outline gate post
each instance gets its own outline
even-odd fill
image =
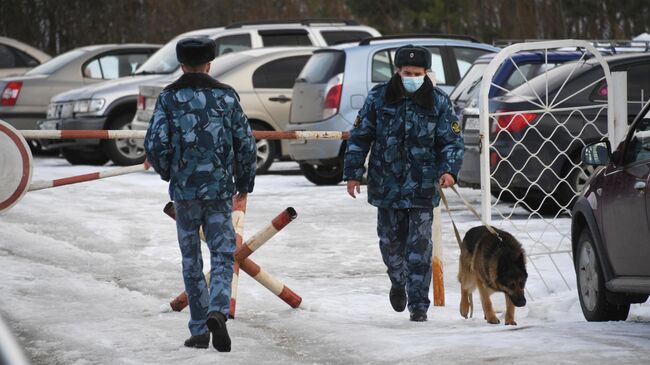
[[[623,142],[627,133],[628,125],[627,84],[627,71],[619,71],[615,72],[612,72],[612,90],[607,91],[612,93],[614,112],[614,118],[608,118],[608,129],[609,139],[613,150],[615,150],[620,143]]]

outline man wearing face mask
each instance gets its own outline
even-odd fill
[[[439,204],[438,186],[445,188],[454,185],[462,162],[464,147],[461,129],[448,96],[434,85],[425,72],[431,67],[431,53],[424,47],[408,45],[399,48],[396,52],[394,61],[397,71],[389,82],[378,85],[371,90],[355,121],[345,153],[344,174],[348,194],[354,198],[359,192],[367,154],[371,152],[368,165],[368,202],[378,208],[377,227],[380,249],[391,283],[389,295],[390,303],[395,311],[402,312],[408,306],[411,321],[426,321],[430,302],[428,295],[431,278],[433,208]]]

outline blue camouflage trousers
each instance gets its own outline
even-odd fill
[[[387,272],[393,286],[406,287],[408,298],[408,308],[411,313],[416,310],[427,311],[430,304],[428,294],[431,281],[432,269],[432,230],[433,208],[414,208],[406,209],[378,208],[377,228],[380,248],[383,260],[388,269]]]
[[[220,200],[183,200],[175,201],[177,233],[182,257],[182,264],[185,289],[188,296],[190,314],[189,329],[192,335],[205,334],[208,330],[206,323],[208,313],[215,311],[220,312],[227,318],[229,312],[233,271],[234,251],[236,246],[234,229],[232,223],[232,202]],[[211,278],[209,291],[204,277],[199,230],[202,226],[210,253],[211,262]]]

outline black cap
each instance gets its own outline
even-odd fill
[[[178,41],[176,47],[177,58],[180,63],[192,66],[197,66],[211,62],[216,56],[216,44],[212,39],[205,37],[200,38],[185,38]]]
[[[431,52],[427,49],[420,46],[415,46],[410,44],[401,47],[397,49],[394,63],[396,67],[409,66],[423,67],[426,70],[430,69],[431,65]]]

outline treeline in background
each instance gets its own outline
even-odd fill
[[[240,21],[289,18],[337,18],[352,19],[374,27],[384,34],[399,33],[442,33],[471,35],[489,43],[497,39],[627,39],[650,30],[650,0],[409,0],[405,1],[385,0],[102,0],[1,0],[0,5],[0,35],[18,39],[54,55],[86,44],[140,42],[164,43],[179,33],[200,28],[221,26]]]

